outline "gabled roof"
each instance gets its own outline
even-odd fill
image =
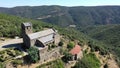
[[[33,25],[29,22],[25,22],[24,24],[23,22],[24,26],[29,26]]]
[[[71,53],[73,55],[77,54],[81,51],[81,47],[79,45],[75,45],[75,47],[68,53]]]
[[[30,34],[28,34],[28,36],[32,41],[32,39],[36,39],[50,34],[54,33],[56,32],[52,29],[48,29],[46,30],[45,30],[38,32]]]

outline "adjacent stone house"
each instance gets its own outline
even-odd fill
[[[71,49],[69,53],[72,54],[72,60],[77,60],[79,57],[79,59],[82,58],[83,54],[82,55],[81,47],[78,45],[74,45],[76,46],[72,49]]]

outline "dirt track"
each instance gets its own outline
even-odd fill
[[[17,44],[23,43],[22,38],[18,39],[7,39],[4,41],[0,41],[0,50],[7,49],[5,48],[12,47],[17,47],[21,46]]]
[[[114,59],[109,59],[108,62],[108,68],[119,68],[119,67]]]

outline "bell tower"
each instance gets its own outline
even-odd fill
[[[28,40],[28,36],[26,35],[33,33],[32,28],[32,23],[28,22],[24,23],[22,23],[21,26],[21,32],[23,39],[23,44],[28,48],[31,46],[28,46],[28,41],[25,40]]]
[[[21,25],[22,31],[22,35],[26,34],[30,34],[33,33],[32,28],[32,24],[29,22],[25,22],[27,23],[22,23]]]

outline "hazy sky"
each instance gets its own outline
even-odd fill
[[[8,7],[23,6],[34,6],[49,5],[55,5],[70,6],[93,6],[108,5],[120,5],[120,0],[0,0],[0,7]]]

